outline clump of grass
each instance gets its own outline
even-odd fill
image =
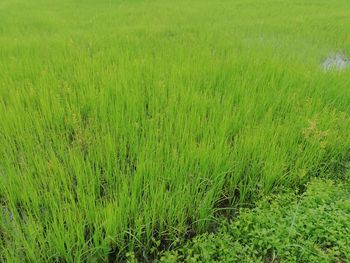
[[[136,251],[136,257],[147,260],[154,256],[153,247],[170,248],[175,241],[209,230],[218,215],[232,216],[232,204],[252,202],[265,194],[285,188],[301,187],[311,176],[344,178],[349,161],[350,138],[348,72],[324,72],[318,61],[333,48],[348,52],[348,30],[342,26],[347,20],[343,13],[348,3],[338,0],[336,4],[321,3],[316,6],[311,3],[296,4],[292,1],[277,3],[273,1],[194,1],[190,3],[166,1],[43,1],[3,0],[0,5],[3,14],[0,18],[0,260],[7,262],[40,261],[62,261],[67,262],[121,260],[128,251]],[[287,25],[281,29],[281,20]]]

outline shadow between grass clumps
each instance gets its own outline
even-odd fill
[[[108,263],[121,262],[153,262],[160,259],[160,251],[166,251],[170,249],[175,249],[180,246],[183,245],[186,240],[190,240],[196,236],[197,234],[193,227],[193,223],[189,221],[187,223],[188,227],[186,232],[183,235],[182,242],[179,241],[177,244],[172,240],[174,240],[170,234],[166,232],[161,232],[158,227],[153,231],[152,240],[150,248],[142,247],[131,252],[127,252],[131,249],[127,246],[123,248],[116,246],[112,247],[108,254]],[[134,238],[131,232],[127,232],[124,238],[124,244],[130,244]],[[140,239],[142,240],[146,240],[146,236]],[[132,229],[131,227],[128,229]]]

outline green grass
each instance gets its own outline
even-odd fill
[[[129,252],[135,252],[136,257],[145,261],[155,257],[154,247],[169,248],[176,242],[212,228],[218,216],[233,216],[234,205],[250,203],[264,195],[286,189],[300,188],[313,177],[345,178],[350,158],[350,70],[324,72],[320,64],[332,52],[341,52],[350,57],[350,3],[346,0],[321,1],[233,0],[172,1],[168,0],[99,1],[57,0],[1,0],[0,8],[0,262],[73,262],[120,261]]]
[[[307,191],[301,196],[290,193],[286,193],[272,197],[265,198],[257,203],[254,209],[242,209],[238,217],[232,223],[224,222],[215,234],[205,234],[198,236],[177,250],[165,252],[160,261],[169,263],[174,262],[306,262],[350,262],[350,199],[349,184],[335,184],[331,181],[313,180],[308,186]],[[129,254],[130,262],[133,254]]]

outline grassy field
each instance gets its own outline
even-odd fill
[[[313,177],[341,179],[348,177],[350,154],[350,71],[325,71],[321,64],[332,52],[350,56],[350,2],[346,0],[196,0],[192,1],[148,0],[59,0],[1,0],[0,8],[0,262],[86,262],[121,261],[132,251],[140,261],[149,261],[157,255],[157,251],[173,247],[182,240],[213,229],[219,216],[233,217],[236,205],[248,205],[266,195],[288,189],[301,189]]]

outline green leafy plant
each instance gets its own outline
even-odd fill
[[[241,209],[239,216],[230,223],[226,222],[216,233],[199,235],[182,247],[174,251],[164,252],[160,262],[167,262],[348,262],[350,258],[350,197],[349,184],[344,185],[341,183],[335,184],[330,180],[313,180],[308,186],[306,192],[300,196],[293,193],[287,193],[265,198],[259,201],[254,209]]]

